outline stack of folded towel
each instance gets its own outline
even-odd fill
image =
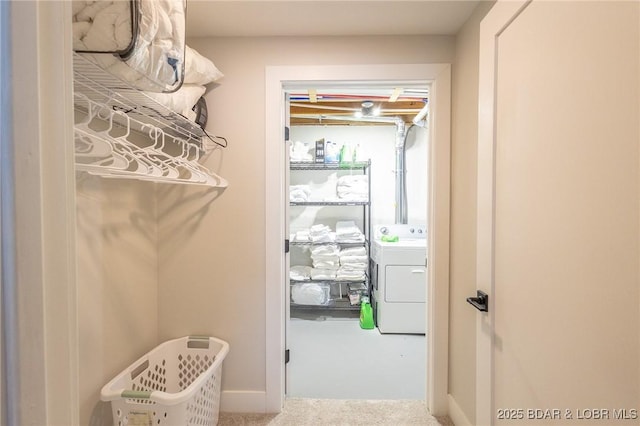
[[[339,257],[340,265],[336,275],[336,279],[342,281],[361,281],[365,280],[365,275],[368,268],[368,256],[364,247],[354,247],[350,248],[346,248],[340,251]]]
[[[311,193],[310,189],[308,185],[292,185],[290,188],[290,202],[304,202],[308,201]]]
[[[356,225],[354,221],[338,221],[336,224],[336,232],[335,241],[339,243],[355,243],[364,242],[365,238],[364,234],[360,230]]]
[[[324,243],[331,242],[335,241],[335,234],[332,232],[330,227],[322,224],[317,224],[309,227],[309,240],[313,243]]]
[[[317,246],[311,248],[311,257],[314,268],[337,268],[340,263],[340,257],[339,259],[340,250],[338,246],[334,244],[327,245]]]
[[[340,199],[352,201],[367,201],[368,197],[368,175],[345,175],[337,179],[337,194]]]
[[[336,279],[336,275],[339,265],[339,256],[340,250],[338,246],[334,244],[316,246],[311,248],[311,256],[313,267],[311,271],[311,280],[332,280]]]

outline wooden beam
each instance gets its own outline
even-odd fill
[[[395,88],[389,98],[389,102],[396,102],[398,98],[403,91],[403,88]]]
[[[317,103],[317,90],[315,89],[308,89],[309,101],[312,103]]]

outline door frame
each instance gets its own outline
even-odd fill
[[[489,297],[489,313],[478,312],[476,326],[476,424],[494,425],[494,411],[493,379],[495,368],[493,356],[494,334],[494,308],[491,303],[495,298],[494,266],[495,262],[495,183],[496,169],[496,105],[497,81],[498,38],[533,0],[511,0],[497,2],[480,23],[479,72],[477,178],[477,207],[476,288],[485,292]]]
[[[282,93],[298,84],[307,85],[311,82],[329,82],[357,84],[374,81],[411,81],[430,84],[431,123],[430,134],[429,218],[428,223],[431,235],[428,245],[430,286],[427,295],[427,321],[434,326],[427,329],[427,406],[432,415],[447,414],[448,368],[449,259],[451,112],[451,65],[446,63],[434,64],[409,64],[330,66],[266,66],[265,78],[266,98],[265,137],[265,346],[266,353],[265,412],[281,412],[284,403],[285,389],[285,307],[286,296],[283,283],[287,281],[288,274],[285,267],[284,241],[286,237],[285,216],[285,204],[288,200],[288,189],[285,184],[284,98]]]

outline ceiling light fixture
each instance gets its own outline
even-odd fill
[[[361,103],[362,110],[361,108],[362,117],[363,116],[373,116],[374,114],[374,104],[371,100],[366,100]]]

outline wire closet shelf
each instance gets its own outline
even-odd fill
[[[158,182],[204,185],[214,187],[226,187],[228,182],[199,163],[201,156],[211,151],[216,146],[206,143],[206,133],[197,124],[174,112],[145,94],[111,75],[79,54],[74,53],[74,107],[77,113],[74,129],[76,169],[103,177],[137,179]]]

